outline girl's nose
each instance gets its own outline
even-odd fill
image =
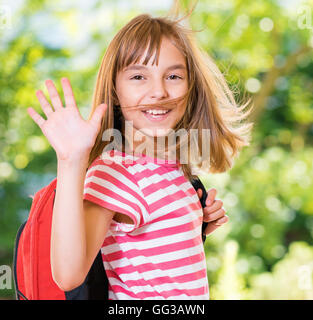
[[[150,95],[151,98],[159,99],[167,97],[168,95],[165,85],[163,80],[157,80],[159,81],[154,81],[151,88]]]

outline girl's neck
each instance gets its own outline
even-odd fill
[[[168,139],[169,138],[165,137],[165,142],[161,143],[158,143],[158,139],[164,141],[164,138],[153,137],[146,135],[144,135],[142,140],[139,141],[134,139],[135,134],[137,130],[134,128],[134,133],[132,139],[132,144],[130,141],[129,137],[125,137],[123,130],[123,135],[125,138],[125,144],[123,144],[123,151],[128,154],[142,154],[153,158],[157,158],[167,160],[176,160],[175,155],[171,157],[168,153],[167,148]]]

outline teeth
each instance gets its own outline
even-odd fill
[[[152,114],[156,114],[154,115],[159,114],[164,114],[168,112],[170,110],[146,110],[147,113]]]

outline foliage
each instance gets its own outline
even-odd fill
[[[203,175],[201,178],[207,188],[215,187],[218,191],[217,197],[223,200],[230,221],[208,237],[205,248],[207,257],[208,273],[211,299],[312,299],[312,289],[301,289],[301,285],[309,288],[310,282],[301,283],[304,278],[297,273],[299,269],[312,275],[313,202],[312,198],[313,168],[313,125],[312,84],[313,64],[312,59],[313,33],[309,18],[312,1],[294,2],[274,0],[227,0],[223,1],[199,0],[189,22],[194,29],[203,31],[197,33],[198,42],[216,61],[236,95],[237,101],[242,102],[249,96],[253,96],[255,125],[251,145],[243,149],[230,171],[216,175]],[[0,265],[11,265],[14,240],[19,225],[26,219],[31,203],[30,195],[48,183],[56,174],[56,157],[40,130],[27,115],[26,108],[31,106],[40,111],[34,92],[41,88],[45,93],[44,80],[53,79],[60,90],[60,78],[66,75],[71,81],[81,114],[86,118],[89,113],[93,87],[101,58],[111,38],[130,19],[141,12],[148,12],[154,15],[165,14],[171,3],[167,7],[155,6],[147,7],[147,1],[90,1],[80,2],[68,1],[26,0],[16,4],[10,4],[11,16],[11,27],[3,25],[0,29],[0,208]],[[13,297],[13,290],[0,290],[0,297]],[[181,1],[186,7],[192,1]]]

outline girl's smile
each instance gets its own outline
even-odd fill
[[[154,122],[155,121],[160,122],[158,121],[163,121],[168,118],[169,114],[172,111],[170,110],[166,110],[148,109],[150,110],[142,111],[142,112],[146,118],[150,121]]]

